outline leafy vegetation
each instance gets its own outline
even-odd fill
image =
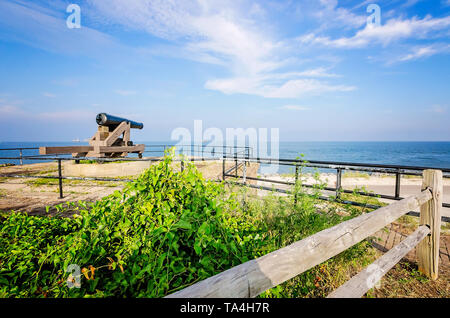
[[[167,156],[164,161],[151,167],[134,182],[128,184],[123,191],[118,191],[94,204],[79,204],[79,214],[72,219],[60,217],[33,217],[18,212],[3,218],[0,224],[0,295],[10,297],[33,297],[37,296],[66,297],[95,296],[160,297],[233,266],[249,260],[254,250],[258,250],[263,242],[255,226],[242,216],[233,216],[233,210],[237,208],[237,201],[225,196],[223,185],[205,181],[193,165],[187,163],[183,172],[176,172],[169,168],[173,157]],[[66,283],[69,274],[64,271],[71,264],[78,264],[82,269],[82,279],[81,288],[67,288]]]
[[[319,191],[323,185],[319,181],[313,189],[303,190],[300,176],[292,196],[280,196],[274,193],[267,195],[263,199],[255,197],[251,190],[244,187],[229,190],[226,185],[205,180],[192,163],[186,161],[184,171],[177,171],[172,168],[173,154],[167,156],[158,165],[153,165],[135,181],[127,184],[124,189],[94,203],[80,203],[67,206],[60,205],[55,208],[61,215],[68,209],[77,211],[72,218],[57,216],[34,217],[22,213],[0,214],[0,297],[161,297],[237,265],[285,246],[361,213],[361,208],[350,208],[347,217],[336,213],[337,206],[330,205],[327,210],[316,208]],[[369,245],[363,242],[322,264],[283,284],[264,293],[261,297],[320,297],[347,279],[348,275],[372,260]],[[77,264],[82,271],[78,274],[65,272],[70,264]],[[68,288],[66,281],[75,282],[81,280],[80,288]]]

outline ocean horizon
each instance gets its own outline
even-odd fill
[[[359,163],[403,165],[442,168],[450,168],[450,141],[355,141],[351,142],[347,141],[336,141],[332,142],[320,141],[314,142],[279,142],[279,158],[294,159],[302,155],[305,160],[314,160]],[[44,142],[0,142],[0,149],[21,148],[32,148],[44,146],[58,146],[81,145],[87,144],[87,142]],[[176,143],[172,141],[143,141],[135,143],[142,143],[148,146],[145,150],[151,150],[151,146],[164,145],[172,145]],[[0,157],[14,157],[19,156],[19,151],[4,151],[0,150]],[[38,154],[38,150],[24,150],[22,155],[27,156]],[[11,160],[0,159],[0,163],[4,163],[11,162]],[[271,156],[269,144],[268,149],[268,156]],[[155,151],[160,150],[162,155],[162,148],[156,148]],[[158,155],[157,151],[151,155]]]

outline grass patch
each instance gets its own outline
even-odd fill
[[[31,174],[32,175],[37,175],[35,176],[44,175],[51,176],[52,173],[58,172],[58,169],[48,169],[46,170],[41,171]]]
[[[109,187],[116,187],[120,185],[113,181],[108,181],[86,180],[76,180],[62,179],[63,185],[74,186],[92,185],[92,184],[100,186]],[[59,179],[41,178],[33,178],[24,182],[31,187],[52,186],[59,186]],[[121,181],[116,181],[119,182]]]
[[[450,283],[449,278],[450,276],[448,266],[440,266],[439,275],[439,279],[435,281],[432,281],[428,278],[418,271],[417,265],[406,261],[401,261],[383,277],[377,287],[370,290],[366,295],[367,298],[381,297],[382,298],[434,298],[439,297],[446,298],[450,297],[450,291],[448,287]]]
[[[450,231],[450,222],[442,222],[441,226],[441,230],[446,232],[446,233]]]
[[[5,183],[10,179],[8,177],[0,177],[0,183]]]
[[[342,193],[341,191],[340,198],[343,200],[351,201],[364,204],[383,206],[388,205],[388,204],[379,200],[379,197],[367,196],[362,194],[372,194],[375,192],[367,190],[365,187],[357,188],[353,189],[353,193]]]

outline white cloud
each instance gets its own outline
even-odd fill
[[[305,71],[278,72],[282,68],[289,65],[291,70],[295,70],[296,66],[292,64],[298,52],[292,50],[292,40],[280,40],[264,22],[256,19],[266,16],[264,10],[259,6],[250,5],[245,1],[225,1],[215,0],[207,1],[197,0],[176,2],[164,0],[156,1],[145,0],[133,1],[112,0],[107,2],[91,0],[89,3],[110,23],[117,23],[126,27],[141,30],[174,43],[182,53],[169,53],[202,62],[222,65],[231,73],[230,77],[210,80],[205,83],[205,88],[229,94],[240,93],[279,98],[299,96],[309,92],[326,92],[339,90],[348,91],[347,86],[324,83],[319,80],[305,80],[304,77],[339,77],[323,67]],[[337,9],[337,3],[323,3],[331,11],[338,11],[344,20],[348,11]],[[161,52],[176,51],[177,47],[160,47]],[[154,52],[158,50],[153,48],[142,52]]]
[[[66,14],[65,10],[68,3],[56,0],[51,2],[51,8],[36,4],[29,1],[0,1],[0,39],[19,42],[34,47],[48,51],[72,55],[95,56],[99,58],[104,59],[111,55],[115,55],[119,53],[129,56],[131,50],[128,50],[112,37],[108,35],[83,25],[81,29],[69,29],[66,25]],[[108,55],[104,54],[108,51]]]
[[[262,96],[266,97],[279,98],[296,98],[301,97],[307,94],[318,95],[322,93],[339,91],[344,92],[351,91],[357,88],[353,86],[337,85],[331,85],[317,80],[311,79],[298,79],[296,80],[291,80],[285,83],[279,87],[267,87],[267,92]]]
[[[437,54],[450,53],[450,44],[443,44],[437,43],[439,44],[432,44],[424,46],[416,46],[411,49],[409,53],[400,55],[400,56],[390,59],[387,64],[391,64],[401,62],[405,62],[414,61],[419,59],[423,59]]]
[[[356,89],[354,86],[338,85],[333,85],[314,79],[295,79],[289,80],[280,84],[269,84],[259,78],[231,78],[227,79],[210,80],[205,84],[205,88],[220,91],[226,94],[234,94],[238,93],[245,94],[250,94],[270,98],[299,98],[308,95],[317,95],[322,93],[339,91],[346,92]]]
[[[320,68],[311,69],[299,72],[289,72],[278,74],[272,74],[272,77],[282,78],[295,77],[293,76],[300,77],[311,77],[318,78],[325,77],[323,78],[329,77],[327,78],[341,77],[340,75],[332,73],[329,73],[327,68],[322,67],[318,67]]]
[[[401,6],[406,7],[411,7],[415,5],[416,4],[422,0],[408,0]]]
[[[285,106],[281,106],[280,109],[288,110],[301,111],[309,110],[310,108],[298,105],[283,105]]]
[[[411,53],[404,56],[399,59],[399,61],[408,61],[413,60],[424,57],[432,55],[436,53],[437,51],[431,46],[427,46],[425,47],[419,47],[414,50],[415,51]]]
[[[321,29],[332,27],[345,27],[356,28],[360,27],[366,23],[367,16],[363,15],[358,15],[343,7],[338,7],[338,0],[319,0],[321,7],[313,13],[314,16],[322,21]]]
[[[428,15],[422,19],[415,17],[411,19],[391,19],[381,26],[376,26],[372,24],[368,24],[365,28],[359,31],[353,37],[343,37],[335,39],[331,39],[326,36],[317,36],[312,33],[299,37],[298,40],[303,44],[319,44],[332,47],[341,48],[361,48],[366,47],[372,44],[380,44],[385,46],[399,40],[412,38],[417,39],[423,39],[428,38],[431,32],[435,32],[432,36],[439,37],[438,31],[444,31],[443,35],[446,36],[450,25],[450,16],[439,18],[433,18]]]

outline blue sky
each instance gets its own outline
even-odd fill
[[[131,132],[134,140],[156,141],[169,140],[172,131],[179,126],[192,129],[194,120],[201,119],[204,127],[233,128],[279,128],[281,141],[450,140],[450,0],[308,1],[186,0],[180,1],[156,0],[19,1],[1,0],[0,8],[0,141],[67,141],[91,137],[96,128],[95,114],[105,112],[144,122],[144,130]],[[81,29],[69,29],[66,25],[67,5],[77,3],[81,9]],[[381,8],[381,26],[367,24],[367,5],[376,3]]]

